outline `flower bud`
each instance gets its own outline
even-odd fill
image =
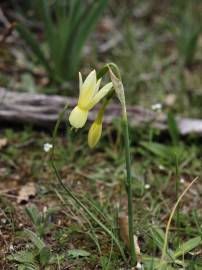
[[[91,148],[95,147],[95,146],[98,142],[101,136],[102,130],[102,123],[99,121],[94,121],[90,128],[88,135],[88,144]]]

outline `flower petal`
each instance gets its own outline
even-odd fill
[[[111,82],[107,84],[101,89],[100,90],[92,99],[92,101],[88,104],[87,108],[88,110],[92,109],[93,106],[94,108],[95,104],[97,104],[105,95],[109,94],[108,93],[111,89],[113,85]]]
[[[95,95],[98,91],[101,83],[102,78],[98,80],[96,84],[95,93],[94,93]]]
[[[78,103],[81,108],[85,108],[89,101],[93,96],[95,92],[96,88],[97,79],[96,78],[96,72],[94,69],[88,76],[82,85],[80,90],[80,94]]]
[[[79,73],[79,86],[80,90],[81,90],[83,83],[82,76],[80,72]]]
[[[87,120],[88,115],[88,111],[87,110],[83,110],[78,106],[76,106],[72,111],[70,114],[69,119],[70,124],[75,128],[82,128],[85,124]]]

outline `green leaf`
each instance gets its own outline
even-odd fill
[[[145,269],[150,270],[170,270],[181,269],[185,269],[186,264],[183,262],[178,260],[172,261],[174,260],[163,260],[163,262],[160,258],[147,256],[148,255],[143,255],[142,258],[143,263],[145,267]],[[175,264],[179,266],[179,268],[176,268]]]
[[[53,255],[50,257],[49,264],[58,264],[58,262],[61,263],[64,261],[65,257],[65,256],[62,252],[62,254]]]
[[[38,6],[40,7],[41,17],[42,21],[43,19],[44,26],[44,30],[46,38],[48,43],[51,56],[55,66],[56,60],[57,62],[58,50],[57,45],[60,45],[60,43],[57,37],[57,33],[58,31],[59,30],[55,29],[55,25],[53,22],[49,5],[49,1],[45,0],[38,0]]]
[[[69,60],[71,62],[71,66],[69,66],[69,69],[65,71],[70,74],[71,77],[76,71],[80,58],[81,51],[87,38],[98,20],[102,12],[108,4],[108,0],[99,0],[101,1],[96,1],[92,2],[91,6],[87,8],[86,8],[84,13],[80,18],[76,28],[72,34],[70,39],[72,44],[75,45],[70,48],[69,45],[66,49],[64,53],[64,63],[68,63]],[[76,35],[74,34],[77,33]]]
[[[99,18],[102,12],[106,7],[109,1],[110,0],[89,1],[71,0],[65,1],[57,0],[55,1],[40,0],[36,1],[37,9],[39,10],[43,24],[46,40],[50,55],[49,59],[47,59],[40,46],[29,29],[26,25],[18,24],[17,29],[20,34],[27,44],[32,50],[38,59],[48,72],[51,79],[58,81],[66,80],[71,78],[77,70],[81,56],[81,52],[88,37]]]
[[[49,45],[51,45],[53,41],[54,37],[55,29],[51,15],[49,4],[49,1],[45,0],[40,0],[38,5],[41,9],[40,8],[41,14],[41,16],[43,20],[45,28],[44,26],[44,28],[46,36],[49,42]]]
[[[46,247],[43,247],[40,251],[39,255],[40,263],[43,267],[44,266],[48,264],[50,259],[51,255],[50,249]]]
[[[152,270],[157,269],[161,262],[161,259],[160,258],[152,257],[144,255],[143,254],[142,259],[143,263],[145,267],[145,269]],[[168,263],[167,261],[163,261],[162,265],[161,266],[161,270],[163,270],[165,268],[168,270],[168,269],[170,270],[174,268],[168,268]]]
[[[51,72],[51,69],[49,64],[44,55],[44,54],[41,49],[39,44],[34,38],[32,34],[28,28],[26,26],[19,23],[16,26],[16,28],[19,33],[27,44],[31,49],[36,56],[38,60],[39,61],[40,61],[42,65],[46,68],[49,73]]]
[[[177,123],[174,116],[172,112],[169,112],[167,116],[167,122],[170,135],[172,139],[173,144],[176,145],[179,143],[179,133],[180,135],[179,130],[177,124]]]
[[[45,243],[34,233],[31,231],[27,229],[24,230],[24,235],[26,235],[31,240],[35,247],[37,247],[37,248],[39,251],[45,247]]]
[[[18,270],[40,270],[39,266],[28,263],[24,263],[26,264],[22,264],[18,266]]]
[[[73,250],[69,250],[67,253],[68,258],[73,258],[73,259],[81,257],[89,257],[91,254],[88,252],[84,250],[78,249],[71,249]]]
[[[30,219],[34,225],[37,225],[38,224],[39,216],[40,215],[38,211],[38,210],[35,205],[34,205],[30,207],[26,207],[25,210]]]
[[[171,147],[161,144],[157,143],[149,142],[142,142],[141,145],[158,157],[162,158],[162,159],[166,160],[171,157],[170,156],[171,152],[172,152]]]
[[[34,264],[26,263],[22,265],[19,265],[18,270],[40,270],[40,267]]]
[[[174,257],[177,258],[177,257],[185,255],[187,253],[193,249],[197,247],[202,244],[202,239],[199,235],[198,237],[193,238],[189,240],[181,245],[179,247],[174,253]]]
[[[19,251],[15,253],[15,254],[7,256],[8,260],[12,261],[16,261],[20,263],[24,263],[28,262],[31,263],[35,263],[35,256],[36,254],[34,252],[30,251]]]
[[[162,250],[164,242],[165,235],[163,231],[164,230],[159,229],[161,228],[156,228],[154,227],[150,229],[152,237],[153,240],[156,245],[159,249],[160,250]]]
[[[160,228],[156,228],[154,227],[150,229],[152,237],[153,240],[155,245],[158,247],[159,251],[162,251],[163,249],[165,238],[165,233]],[[170,249],[168,249],[166,253],[167,254],[167,258],[173,262],[174,262],[175,258],[172,250]]]
[[[182,145],[172,146],[160,144],[161,143],[147,142],[141,142],[141,145],[146,149],[152,153],[157,157],[162,159],[163,162],[167,165],[176,165],[176,157],[178,157],[178,161],[179,163],[183,161],[187,157],[184,146]]]

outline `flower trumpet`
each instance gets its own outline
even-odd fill
[[[107,84],[99,90],[101,79],[97,80],[96,76],[96,72],[94,69],[87,77],[83,83],[82,77],[80,72],[79,74],[80,90],[80,92],[77,106],[74,108],[70,114],[69,119],[71,125],[75,128],[82,128],[85,124],[87,120],[88,116],[88,112],[105,96],[108,94],[112,87],[113,86],[111,82]]]

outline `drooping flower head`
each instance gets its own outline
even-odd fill
[[[97,80],[96,73],[94,69],[87,77],[83,83],[82,77],[80,72],[79,74],[80,90],[80,92],[77,106],[74,108],[70,114],[69,119],[71,125],[75,128],[82,128],[85,124],[87,120],[89,110],[91,110],[104,96],[108,94],[112,87],[112,83],[111,82],[107,84],[99,90],[101,79]]]

